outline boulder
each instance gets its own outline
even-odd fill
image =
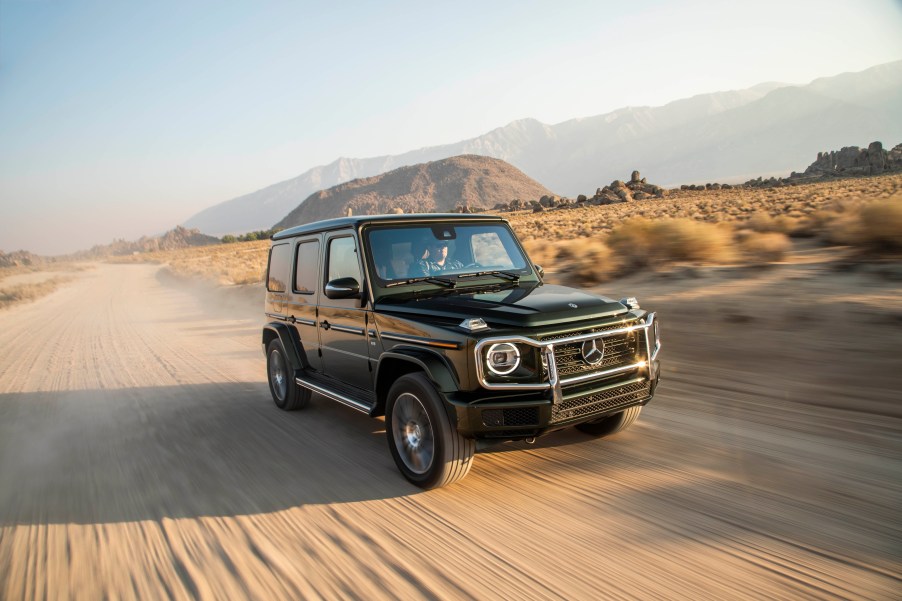
[[[875,141],[870,144],[867,150],[867,156],[870,174],[874,175],[882,173],[884,171],[886,164],[886,154],[883,149],[881,142]]]

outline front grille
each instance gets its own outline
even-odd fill
[[[602,361],[594,365],[589,364],[583,360],[581,352],[583,342],[558,345],[553,349],[559,379],[620,367],[638,362],[644,354],[644,336],[640,330],[603,338],[604,342],[604,355]],[[540,341],[552,342],[557,339],[621,328],[631,324],[620,323],[609,326],[539,338]]]
[[[649,396],[650,392],[650,384],[647,380],[581,397],[566,399],[559,404],[552,407],[551,423],[556,423],[567,420],[593,414],[612,413],[636,404]]]
[[[531,426],[538,425],[539,419],[539,412],[537,407],[525,407],[523,408],[495,409],[490,409],[482,411],[482,418],[484,426]]]

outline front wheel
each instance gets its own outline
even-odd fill
[[[601,437],[611,435],[626,429],[634,423],[638,418],[642,409],[642,405],[637,405],[615,414],[597,420],[576,425],[576,429],[586,433],[597,437]]]
[[[411,373],[399,378],[390,389],[386,409],[386,430],[390,451],[400,471],[412,483],[424,489],[439,488],[460,480],[469,472],[475,450],[475,441],[463,437],[450,422],[441,398],[429,379],[423,373]]]
[[[310,390],[297,385],[294,380],[294,376],[282,345],[280,339],[274,339],[267,345],[267,372],[269,385],[274,402],[281,409],[288,411],[300,409],[307,405],[312,395]]]

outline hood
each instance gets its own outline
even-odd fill
[[[383,297],[376,306],[378,312],[415,315],[449,319],[483,318],[490,327],[510,326],[527,328],[613,316],[627,312],[627,308],[617,301],[564,286],[536,284],[500,289],[469,292],[466,287],[444,291],[428,296],[414,296],[410,295]]]

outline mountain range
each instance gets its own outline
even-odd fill
[[[881,139],[892,145],[902,139],[902,60],[861,71],[818,79],[804,86],[765,83],[743,90],[703,94],[657,107],[626,107],[606,114],[547,125],[533,119],[518,120],[475,138],[445,145],[424,148],[397,155],[358,159],[340,158],[328,165],[315,167],[296,177],[213,206],[189,218],[183,225],[217,235],[265,229],[282,220],[314,192],[356,179],[374,176],[401,167],[462,155],[482,155],[505,160],[559,195],[591,194],[599,187],[637,168],[663,186],[705,181],[738,182],[753,176],[786,173],[810,162],[810,157],[822,150]]]

